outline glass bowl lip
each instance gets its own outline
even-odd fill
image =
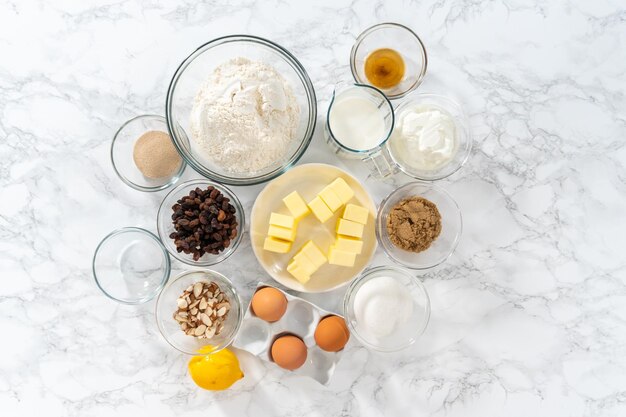
[[[416,89],[422,83],[426,73],[428,65],[428,55],[424,44],[421,39],[413,30],[406,26],[395,22],[383,22],[371,26],[363,31],[357,38],[351,50],[350,57],[350,67],[354,80],[358,83],[362,83],[367,84],[367,80],[363,80],[358,76],[358,72],[356,69],[356,56],[359,48],[363,40],[372,33],[378,30],[390,27],[399,28],[405,30],[416,39],[420,47],[420,52],[422,53],[423,63],[416,80],[411,86],[404,91],[396,94],[389,94],[388,96],[390,100],[400,99]]]
[[[374,90],[376,93],[381,95],[389,106],[391,117],[391,125],[389,131],[386,136],[385,139],[373,148],[366,150],[359,150],[348,147],[336,140],[332,141],[342,148],[350,152],[366,155],[372,153],[386,145],[393,133],[395,126],[395,110],[388,96],[381,90],[369,84],[365,84],[357,82],[352,83],[347,83],[343,87],[349,86],[364,87]],[[336,97],[336,87],[333,91],[331,99],[326,114],[326,125],[332,138],[334,139],[334,134],[332,133],[332,129],[330,125],[330,111]]]
[[[461,209],[455,199],[443,188],[431,182],[419,181],[412,181],[394,190],[385,197],[379,205],[376,222],[376,235],[380,245],[383,249],[387,257],[395,263],[410,270],[423,271],[437,267],[447,261],[455,251],[462,235],[463,227],[463,221]],[[452,202],[459,219],[459,227],[449,251],[445,256],[440,259],[435,263],[422,265],[407,264],[396,258],[383,242],[384,238],[382,228],[383,209],[389,200],[394,196],[404,191],[409,188],[415,186],[422,186],[433,190],[439,193]]]
[[[108,234],[100,241],[95,250],[92,259],[92,273],[96,284],[103,294],[109,298],[117,302],[128,305],[136,305],[145,303],[151,300],[159,294],[167,283],[171,272],[171,260],[168,252],[158,237],[148,230],[138,227],[123,227],[112,231]],[[112,238],[118,235],[128,233],[130,232],[137,232],[147,236],[156,242],[162,251],[165,259],[165,270],[161,281],[148,296],[130,301],[118,298],[107,292],[101,285],[96,272],[96,260],[99,252],[105,243]]]
[[[155,318],[157,326],[162,337],[167,343],[179,352],[192,356],[205,356],[216,353],[232,344],[238,333],[243,322],[244,314],[241,298],[233,282],[223,274],[214,270],[208,269],[196,269],[183,271],[170,280],[159,294],[155,304]],[[196,351],[192,352],[186,351],[173,344],[166,335],[166,333],[162,327],[159,312],[158,314],[162,294],[177,281],[191,274],[197,274],[202,273],[217,277],[227,283],[230,289],[235,296],[238,313],[238,320],[230,338],[216,348],[207,353],[201,353]],[[231,301],[231,311],[232,309],[232,299]]]
[[[406,175],[417,180],[427,182],[437,181],[448,177],[459,171],[469,159],[474,143],[469,119],[462,105],[455,99],[442,94],[425,92],[425,93],[413,91],[402,100],[395,109],[397,115],[405,108],[421,99],[427,99],[431,98],[445,101],[451,106],[456,108],[461,114],[461,122],[460,126],[465,132],[467,139],[468,145],[464,156],[453,170],[442,175],[425,176],[416,174],[398,163],[391,149],[389,149],[389,154],[397,167]]]
[[[118,168],[114,156],[114,147],[121,132],[129,125],[141,119],[155,119],[163,123],[167,129],[167,124],[166,119],[162,116],[154,114],[141,114],[143,115],[138,115],[128,120],[121,125],[113,136],[110,149],[110,159],[114,170],[119,179],[127,185],[136,190],[144,192],[157,192],[170,187],[176,183],[181,177],[187,165],[185,158],[181,156],[181,165],[177,172],[166,182],[164,184],[156,186],[143,186],[133,182],[122,174]],[[166,131],[171,139],[172,137],[169,128]],[[177,147],[177,151],[180,156],[180,152]]]
[[[390,353],[397,352],[405,349],[414,344],[424,333],[430,321],[431,309],[431,304],[430,297],[426,288],[420,279],[408,269],[395,265],[379,265],[381,266],[370,267],[366,269],[350,283],[349,287],[345,291],[343,302],[343,314],[350,331],[362,344],[371,349],[379,352]],[[397,346],[386,348],[373,344],[364,339],[358,332],[352,323],[352,315],[348,315],[350,302],[358,285],[380,271],[392,271],[401,274],[416,284],[425,296],[426,300],[426,310],[425,319],[421,327],[411,340]]]
[[[185,162],[201,175],[218,183],[236,186],[245,186],[254,185],[266,182],[279,176],[296,164],[302,157],[308,148],[313,138],[317,123],[317,100],[314,86],[305,68],[295,56],[282,46],[267,39],[257,36],[241,34],[234,34],[216,38],[201,45],[183,60],[174,73],[167,90],[165,106],[165,115],[168,131],[173,140],[175,146]],[[309,114],[307,129],[298,149],[285,164],[268,173],[256,177],[244,178],[222,175],[203,167],[186,154],[185,150],[174,133],[174,124],[172,118],[172,98],[178,81],[188,66],[200,55],[212,47],[231,42],[253,43],[265,46],[278,52],[292,67],[297,72],[306,92]]]
[[[164,204],[167,199],[176,192],[188,187],[190,189],[200,185],[209,186],[213,186],[218,189],[230,199],[239,214],[239,231],[231,245],[218,255],[211,255],[207,261],[195,261],[185,258],[177,252],[170,249],[167,244],[161,242],[167,252],[176,259],[187,265],[198,267],[206,267],[218,264],[229,258],[236,250],[240,245],[245,229],[245,213],[242,205],[235,193],[223,184],[206,179],[192,179],[179,184],[167,193],[161,202],[157,214],[157,229],[159,238],[162,240],[170,239],[161,228],[160,221],[162,214],[165,208]]]

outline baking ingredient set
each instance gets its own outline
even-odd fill
[[[234,35],[215,39],[197,49],[179,66],[169,86],[164,116],[141,115],[123,124],[113,139],[110,152],[114,170],[124,183],[142,192],[170,189],[156,213],[157,234],[133,226],[115,231],[104,238],[94,253],[93,270],[97,285],[109,298],[125,304],[141,304],[157,296],[155,318],[162,337],[174,348],[190,356],[189,372],[196,385],[209,390],[228,389],[245,376],[231,346],[245,350],[285,370],[328,384],[347,344],[356,342],[378,352],[395,352],[413,344],[425,330],[431,313],[428,295],[416,272],[441,264],[454,252],[462,230],[461,211],[451,195],[432,182],[455,173],[466,161],[472,147],[467,118],[460,105],[449,97],[415,92],[427,71],[427,55],[423,43],[412,30],[396,23],[384,23],[369,28],[358,37],[349,59],[354,80],[337,83],[325,114],[324,135],[327,144],[338,157],[360,160],[370,168],[373,178],[384,179],[401,171],[416,180],[399,187],[377,205],[361,182],[347,172],[327,164],[295,165],[311,142],[317,119],[317,100],[313,84],[299,61],[281,46],[256,36]],[[248,304],[244,304],[237,289],[237,276],[228,277],[208,268],[236,254],[243,237],[250,239],[253,252],[265,272]],[[297,295],[303,293],[328,292],[343,293],[342,312],[327,311]],[[247,217],[231,185],[265,184]],[[370,263],[379,244],[396,266],[375,266]],[[171,257],[194,268],[171,278]],[[187,165],[200,174],[201,179],[178,183]]]

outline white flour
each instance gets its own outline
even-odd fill
[[[257,172],[279,161],[284,157],[295,134],[299,123],[300,110],[290,85],[274,68],[263,63],[242,58],[235,58],[217,67],[202,86],[195,99],[191,114],[191,131],[193,140],[210,160],[228,172],[246,173]]]

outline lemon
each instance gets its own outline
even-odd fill
[[[224,390],[228,388],[244,376],[240,368],[238,359],[233,352],[227,349],[223,349],[215,353],[208,353],[212,350],[212,346],[205,346],[198,353],[207,353],[207,355],[193,357],[189,362],[188,366],[190,374],[195,383],[202,388],[209,390]]]

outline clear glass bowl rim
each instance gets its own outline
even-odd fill
[[[168,252],[159,238],[151,232],[145,229],[137,227],[122,227],[111,232],[100,241],[95,250],[92,260],[92,273],[97,286],[105,296],[117,302],[128,305],[138,305],[150,301],[159,294],[165,286],[169,278],[171,271],[171,261]],[[165,272],[161,282],[153,291],[152,295],[133,301],[123,300],[115,297],[108,293],[101,285],[96,272],[96,267],[95,265],[97,256],[100,250],[108,240],[118,235],[129,232],[138,232],[144,234],[152,239],[156,242],[163,252],[166,264],[165,267]]]
[[[226,186],[208,179],[193,179],[179,184],[174,188],[168,192],[161,202],[157,214],[157,227],[158,235],[161,240],[170,239],[168,235],[165,235],[166,231],[161,229],[161,224],[160,220],[164,210],[167,209],[171,210],[171,207],[165,207],[164,204],[169,197],[183,188],[189,188],[189,192],[202,184],[204,187],[213,186],[227,196],[239,214],[239,231],[235,239],[228,248],[217,255],[211,255],[207,261],[195,261],[184,257],[174,250],[173,252],[166,244],[161,242],[165,249],[169,254],[179,261],[190,266],[203,267],[211,266],[222,262],[228,258],[235,252],[239,245],[245,232],[245,213],[242,205],[235,193]]]
[[[189,270],[181,272],[164,287],[157,298],[155,308],[155,318],[160,334],[167,343],[179,352],[192,356],[205,356],[216,353],[230,345],[236,337],[239,331],[243,321],[244,312],[240,296],[235,286],[231,280],[224,275],[214,270],[206,269],[201,269],[197,270]],[[235,296],[238,313],[238,320],[230,338],[220,346],[208,353],[190,352],[179,349],[178,347],[171,343],[168,337],[166,337],[165,332],[161,325],[158,312],[161,299],[161,294],[178,280],[183,278],[189,274],[205,273],[216,276],[228,283],[230,289]],[[232,309],[232,299],[231,302],[231,311]]]
[[[356,278],[351,282],[345,293],[343,303],[343,313],[350,331],[359,341],[367,347],[375,351],[388,353],[397,352],[407,348],[416,342],[426,329],[430,320],[431,310],[431,304],[429,295],[424,285],[418,277],[405,268],[393,265],[381,265],[383,266],[370,267],[365,270]],[[426,312],[425,319],[422,326],[412,339],[406,343],[390,348],[384,348],[370,343],[359,335],[359,334],[352,324],[352,317],[349,313],[349,305],[357,286],[368,277],[382,271],[393,271],[403,275],[408,278],[417,285],[424,295],[426,300]]]
[[[434,268],[444,263],[454,252],[461,238],[463,227],[463,222],[461,210],[456,201],[446,190],[431,182],[419,181],[414,181],[405,184],[389,193],[381,202],[378,208],[376,223],[376,234],[379,244],[383,249],[387,257],[398,265],[413,270],[426,270]],[[449,253],[435,264],[423,266],[416,266],[404,263],[394,257],[387,249],[383,242],[381,221],[382,222],[383,209],[392,196],[414,186],[422,186],[433,189],[443,195],[451,201],[456,210],[455,211],[459,216],[459,229],[456,234],[454,241],[451,246]]]
[[[297,163],[304,154],[311,142],[316,128],[317,116],[317,101],[314,86],[306,70],[296,57],[283,47],[267,39],[252,35],[236,34],[216,38],[203,44],[185,58],[175,71],[167,91],[165,109],[166,120],[169,133],[179,153],[189,166],[204,177],[222,184],[241,186],[253,185],[265,182],[277,177]],[[222,175],[205,168],[188,155],[183,145],[181,145],[178,138],[174,133],[174,123],[172,119],[172,98],[179,80],[186,69],[197,57],[207,50],[217,46],[233,42],[255,43],[268,47],[279,53],[297,73],[307,93],[307,101],[310,111],[307,129],[298,149],[285,164],[271,172],[256,177],[244,178]]]
[[[359,48],[363,40],[374,31],[388,27],[400,28],[409,32],[418,42],[423,59],[423,63],[417,78],[415,82],[406,91],[393,95],[388,95],[390,100],[400,99],[416,89],[422,82],[426,73],[428,64],[428,56],[424,44],[419,36],[411,29],[404,25],[393,22],[384,22],[369,27],[362,32],[357,38],[351,50],[350,57],[350,66],[353,77],[357,83],[368,84],[368,80],[363,80],[358,76],[358,72],[356,69],[356,56]]]
[[[167,182],[161,185],[152,187],[144,186],[135,183],[131,181],[123,175],[118,168],[114,156],[114,148],[120,133],[130,124],[141,119],[148,118],[158,119],[163,122],[166,127],[167,125],[167,121],[163,116],[152,114],[142,114],[144,115],[139,115],[132,118],[123,123],[114,134],[110,149],[110,159],[115,173],[125,184],[136,190],[144,192],[157,192],[170,187],[176,183],[181,177],[187,165],[185,158],[181,156],[182,159],[180,168]],[[168,129],[168,135],[172,136]],[[178,154],[180,154],[180,152],[177,147]]]

